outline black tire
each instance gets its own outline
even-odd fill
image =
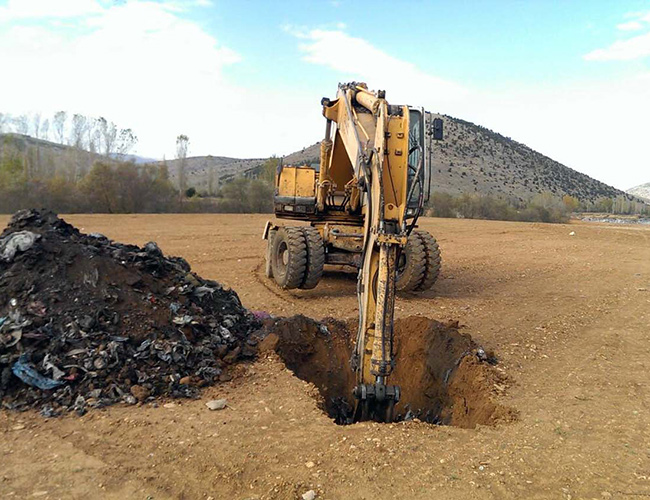
[[[421,238],[412,233],[408,240],[406,247],[401,252],[398,259],[397,268],[396,287],[398,291],[412,291],[418,289],[424,278],[426,262],[426,257],[424,244]]]
[[[302,289],[312,289],[316,287],[322,277],[325,259],[325,250],[323,241],[318,230],[313,227],[303,227],[302,229],[305,239],[307,247],[307,260],[304,280],[300,287]]]
[[[267,239],[267,248],[265,262],[265,276],[268,278],[273,278],[272,261],[273,241],[275,234],[276,230],[270,230]]]
[[[271,257],[271,266],[274,279],[279,286],[284,289],[292,289],[297,288],[304,282],[307,259],[307,247],[303,231],[297,227],[284,227],[277,230],[274,236]]]
[[[417,289],[422,291],[430,289],[436,282],[440,273],[441,267],[441,253],[438,243],[432,235],[426,231],[419,230],[414,232],[421,240],[425,249],[426,259],[425,270],[423,279]]]

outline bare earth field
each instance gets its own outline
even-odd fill
[[[422,315],[441,320],[458,320],[481,345],[494,350],[509,381],[500,402],[519,411],[518,421],[468,430],[417,423],[335,425],[318,407],[315,387],[296,378],[274,355],[238,368],[242,374],[231,381],[204,391],[203,398],[90,411],[86,416],[46,419],[35,413],[0,413],[0,498],[217,499],[295,499],[312,488],[320,499],[454,499],[489,498],[628,499],[650,497],[650,230],[645,227],[579,223],[556,225],[462,220],[424,219],[420,225],[438,237],[443,253],[443,272],[433,291],[398,298],[397,316]],[[246,307],[279,315],[303,314],[317,318],[331,316],[344,319],[356,316],[355,276],[328,274],[319,287],[311,291],[281,292],[263,277],[261,233],[266,217],[259,215],[69,216],[65,218],[85,232],[101,232],[116,240],[140,244],[155,240],[167,254],[184,256],[198,273],[236,289]],[[226,397],[231,407],[214,413],[205,408],[205,400]],[[3,228],[9,217],[0,217]]]

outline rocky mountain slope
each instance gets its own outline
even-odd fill
[[[593,202],[602,197],[633,196],[563,165],[524,145],[490,130],[466,121],[447,116],[442,116],[444,123],[445,141],[434,143],[432,187],[436,191],[453,194],[476,193],[522,201],[544,192],[550,192],[558,196],[571,195],[585,202]],[[187,159],[188,183],[200,190],[206,188],[211,170],[216,177],[226,180],[235,175],[245,175],[254,176],[264,159],[252,159],[248,160],[208,156]],[[316,143],[284,158],[284,164],[318,163],[320,145]],[[176,179],[177,161],[168,162],[172,179]]]
[[[445,131],[445,140],[434,145],[434,162],[433,183],[434,189],[454,194],[478,192],[479,193],[522,200],[543,192],[550,192],[558,196],[567,194],[584,201],[594,201],[601,197],[613,197],[626,194],[624,192],[563,165],[524,145],[478,125],[455,118],[443,116]]]
[[[650,182],[635,187],[628,190],[627,191],[628,194],[641,198],[650,202]]]

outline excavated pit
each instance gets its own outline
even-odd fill
[[[507,386],[507,378],[495,367],[496,361],[494,355],[487,353],[467,334],[460,332],[457,323],[442,323],[425,317],[414,316],[396,320],[394,332],[396,366],[389,383],[401,386],[402,397],[396,408],[397,420],[417,418],[428,423],[473,428],[477,425],[491,425],[516,418],[516,411],[501,404],[498,399]],[[271,321],[265,327],[265,338],[260,347],[263,351],[274,350],[299,379],[313,383],[317,387],[322,398],[320,402],[322,409],[339,424],[350,423],[354,401],[352,395],[355,379],[348,362],[352,351],[355,325],[352,320],[346,323],[329,318],[321,322],[300,315]]]

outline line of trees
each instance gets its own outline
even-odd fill
[[[650,215],[650,205],[646,203],[642,203],[637,201],[631,200],[624,196],[616,196],[618,197],[605,199],[599,208],[601,210],[593,210],[596,211],[618,214],[625,214],[629,215],[633,214]]]
[[[528,200],[508,200],[487,195],[475,194],[463,194],[455,196],[448,193],[437,192],[432,194],[426,211],[427,215],[436,217],[481,219],[496,220],[555,222],[566,222],[572,213],[589,211],[593,212],[650,214],[650,205],[632,202],[623,196],[614,199],[604,197],[592,203],[584,203],[572,196],[565,195],[561,198],[547,192],[539,194]],[[616,212],[612,210],[621,210]]]
[[[59,111],[50,117],[44,117],[39,113],[26,114],[15,116],[5,113],[0,113],[0,133],[12,132],[73,147],[78,149],[108,157],[117,157],[127,154],[132,151],[138,140],[132,129],[119,127],[113,122],[103,117],[92,117],[77,113],[70,115],[65,111]]]
[[[59,212],[133,213],[138,212],[178,212],[247,213],[272,212],[273,182],[279,159],[271,158],[254,169],[256,178],[240,177],[219,179],[214,165],[208,166],[208,190],[202,193],[187,184],[187,172],[190,138],[182,133],[176,139],[176,163],[178,182],[176,186],[171,182],[166,161],[139,165],[122,161],[137,143],[137,137],[130,128],[122,128],[102,117],[96,118],[60,111],[45,119],[39,114],[14,116],[0,113],[0,132],[9,132],[46,139],[69,146],[65,148],[51,147],[24,137],[9,134],[0,136],[0,212],[9,213],[22,208],[47,207]],[[525,201],[504,199],[478,194],[463,194],[458,196],[437,192],[432,195],[426,214],[430,216],[554,222],[565,222],[572,212],[591,211],[624,214],[649,214],[650,206],[622,196],[611,198],[604,197],[592,203],[583,203],[571,196],[558,197],[546,192]]]
[[[571,211],[569,204],[576,200],[568,196],[564,201],[555,197],[549,193],[540,194],[527,202],[515,202],[487,195],[473,194],[465,194],[454,196],[448,193],[432,193],[427,212],[428,215],[440,217],[522,221],[559,222],[567,222]]]
[[[108,163],[99,161],[94,164],[87,174],[78,180],[61,175],[46,177],[30,176],[22,159],[14,157],[4,157],[0,162],[0,213],[11,213],[22,208],[44,207],[63,213],[117,213],[160,212],[169,211],[175,199],[176,191],[169,181],[167,170],[164,165],[136,165],[132,163]]]
[[[260,166],[260,179],[235,178],[208,192],[199,192],[193,187],[187,187],[185,167],[189,146],[189,138],[181,134],[177,139],[177,158],[180,162],[181,190],[171,182],[167,163],[138,164],[121,161],[113,156],[93,153],[82,148],[89,143],[82,141],[81,130],[87,131],[77,119],[77,128],[70,140],[79,139],[74,146],[63,148],[52,147],[19,135],[7,134],[0,136],[0,213],[10,213],[23,208],[42,207],[65,213],[212,212],[243,213],[272,211],[272,176],[267,172],[274,172],[278,159],[271,159]],[[120,136],[110,134],[109,138]]]

